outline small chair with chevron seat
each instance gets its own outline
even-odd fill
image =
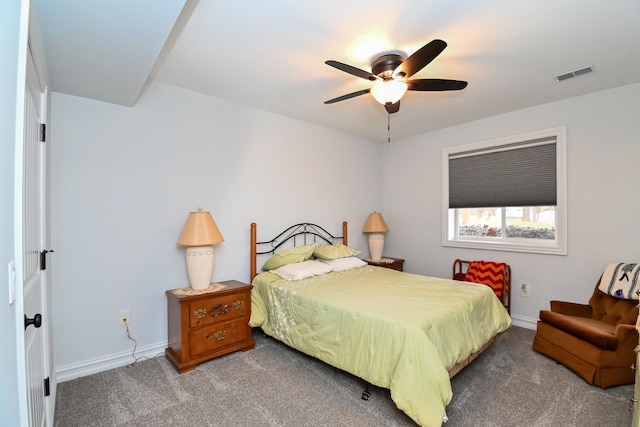
[[[483,284],[491,287],[495,294],[505,307],[510,314],[511,298],[510,290],[511,286],[511,270],[509,265],[505,263],[485,260],[475,261],[456,259],[453,264],[453,273],[452,278],[455,280],[471,282]]]

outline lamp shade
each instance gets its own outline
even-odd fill
[[[372,87],[370,92],[376,100],[378,102],[383,105],[394,104],[402,98],[408,88],[406,83],[390,79],[382,82]]]
[[[210,212],[203,212],[200,206],[198,212],[190,212],[177,243],[177,245],[190,247],[211,245],[225,241],[219,230]]]
[[[363,233],[381,233],[388,232],[389,229],[381,213],[375,212],[370,213],[364,226]]]

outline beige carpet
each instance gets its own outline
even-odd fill
[[[200,365],[194,371],[179,375],[162,356],[151,360],[140,362],[131,368],[120,368],[58,384],[55,426],[368,426],[413,426],[414,422],[394,406],[388,390],[370,387],[371,397],[367,402],[360,398],[365,385],[361,380],[308,357],[256,332],[256,348],[250,351],[234,353]],[[625,386],[604,390],[589,385],[562,366],[531,350],[534,331],[513,327],[496,340],[493,346],[452,380],[454,397],[447,409],[449,420],[444,427],[479,426],[574,426],[587,427],[630,426],[632,416],[628,409],[634,386]]]

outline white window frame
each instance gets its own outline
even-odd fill
[[[566,126],[527,133],[443,149],[442,154],[442,175],[443,179],[442,194],[442,246],[455,247],[490,250],[536,253],[559,255],[567,255],[567,218],[566,139]],[[456,226],[455,209],[449,209],[449,156],[459,152],[481,149],[487,150],[499,146],[552,136],[556,137],[556,178],[557,182],[555,240],[500,237],[462,237],[456,236]],[[503,215],[505,210],[502,206]]]

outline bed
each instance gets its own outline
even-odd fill
[[[495,336],[511,327],[511,319],[503,306],[489,287],[475,284],[413,274],[359,263],[354,250],[348,247],[348,223],[342,222],[342,236],[337,237],[315,224],[303,223],[291,226],[271,240],[257,241],[257,224],[251,224],[251,250],[252,310],[250,324],[291,347],[359,377],[371,384],[389,389],[394,403],[418,424],[424,426],[440,426],[446,419],[445,409],[452,397],[450,378],[468,364],[493,342]],[[265,265],[269,271],[257,272],[257,258],[262,255],[269,255]],[[308,247],[313,247],[313,256],[298,261],[300,251],[310,252]],[[331,271],[319,271],[317,264],[332,265]],[[296,272],[307,270],[307,264],[314,274]],[[346,265],[355,267],[342,269]]]

